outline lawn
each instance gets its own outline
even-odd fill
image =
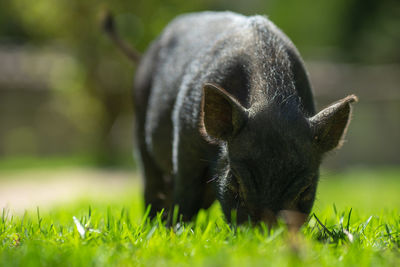
[[[323,172],[315,206],[307,224],[302,227],[300,235],[290,235],[282,224],[270,231],[264,226],[256,227],[227,225],[224,221],[218,204],[214,204],[208,211],[201,211],[192,224],[180,224],[173,228],[166,228],[160,218],[150,222],[146,217],[139,188],[134,188],[118,195],[113,199],[82,199],[69,204],[45,209],[38,208],[19,215],[13,215],[3,209],[0,220],[0,266],[211,266],[400,266],[400,169],[386,169],[376,170],[355,169],[341,173]]]

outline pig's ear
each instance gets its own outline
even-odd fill
[[[351,110],[351,106],[350,104],[357,101],[357,97],[355,95],[351,95],[332,104],[326,108],[321,111],[317,114],[309,119],[313,132],[313,141],[317,146],[321,152],[326,152],[340,146],[343,138],[345,134],[350,120]]]
[[[203,87],[203,92],[201,106],[200,131],[205,135],[212,139],[227,140],[238,132],[244,123],[247,117],[245,108],[241,104],[222,88],[212,84],[206,83]]]

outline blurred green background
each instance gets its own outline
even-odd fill
[[[328,169],[339,169],[354,166],[400,166],[400,5],[398,0],[337,0],[333,1],[257,0],[200,0],[196,1],[170,0],[101,1],[97,0],[13,0],[0,2],[0,168],[23,167],[50,162],[54,164],[89,164],[97,166],[135,167],[132,159],[133,143],[131,93],[135,68],[100,30],[100,21],[107,8],[114,13],[121,35],[140,51],[144,52],[149,44],[176,15],[187,12],[206,10],[231,10],[248,15],[265,14],[287,34],[298,47],[305,60],[314,88],[318,109],[353,92],[359,96],[360,102],[355,105],[353,118],[344,147],[326,160],[324,167]]]

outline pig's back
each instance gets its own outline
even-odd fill
[[[154,41],[149,49],[144,56],[142,62],[137,70],[136,81],[136,85],[139,87],[146,83],[144,80],[152,80],[152,91],[162,90],[164,92],[175,93],[179,90],[178,86],[185,75],[189,71],[193,72],[194,66],[188,69],[189,65],[194,65],[198,61],[198,68],[196,72],[203,72],[202,66],[211,60],[216,60],[210,56],[210,50],[222,37],[226,39],[230,32],[237,30],[240,25],[244,25],[248,19],[247,17],[229,12],[203,12],[184,15],[178,17],[168,24],[160,36]],[[162,89],[158,86],[162,84]],[[148,67],[153,64],[152,68]]]
[[[179,121],[188,129],[185,135],[196,135],[193,139],[194,146],[197,139],[201,143],[198,133],[198,117],[200,111],[201,89],[204,82],[213,82],[222,86],[230,84],[226,77],[230,79],[240,76],[249,75],[244,81],[248,81],[258,85],[263,83],[259,78],[263,79],[272,67],[265,64],[269,59],[268,45],[277,46],[277,52],[281,48],[293,55],[292,59],[298,63],[301,75],[306,80],[300,89],[300,96],[305,95],[307,104],[306,108],[312,111],[313,107],[311,90],[300,58],[296,49],[288,38],[268,20],[262,16],[247,17],[229,12],[205,12],[179,16],[168,25],[163,32],[152,44],[144,56],[136,74],[134,95],[137,117],[141,122],[149,152],[159,159],[159,163],[167,171],[172,170],[171,157],[173,133],[173,129]],[[263,88],[251,85],[246,88],[252,88],[253,92],[243,91],[245,87],[235,88],[226,86],[226,90],[234,96],[246,107],[251,106],[250,99],[260,99],[256,97],[245,99],[246,95],[255,94],[267,95],[262,91],[268,87]],[[237,74],[230,75],[228,71],[236,70],[238,65],[244,70]],[[281,72],[293,72],[289,69],[285,70]]]
[[[172,113],[177,101],[178,94],[186,94],[182,91],[187,89],[190,83],[195,83],[199,82],[207,69],[216,59],[210,51],[220,39],[222,35],[229,35],[230,31],[238,30],[239,26],[246,22],[246,17],[229,12],[205,12],[194,14],[184,15],[177,18],[168,25],[163,32],[152,44],[144,56],[141,63],[136,71],[134,97],[136,117],[146,142],[148,150],[157,160],[159,165],[166,171],[171,171],[172,130],[173,128]],[[197,92],[189,105],[199,106],[201,94],[201,87],[193,88]],[[196,106],[195,112],[199,110]]]

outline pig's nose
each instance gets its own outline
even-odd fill
[[[270,227],[276,225],[277,221],[277,219],[275,215],[272,211],[268,209],[264,209],[261,214],[260,218],[262,222],[263,222]]]
[[[305,222],[308,216],[308,214],[302,213],[298,211],[292,210],[281,210],[279,213],[287,225],[289,230],[292,231],[298,231]]]

